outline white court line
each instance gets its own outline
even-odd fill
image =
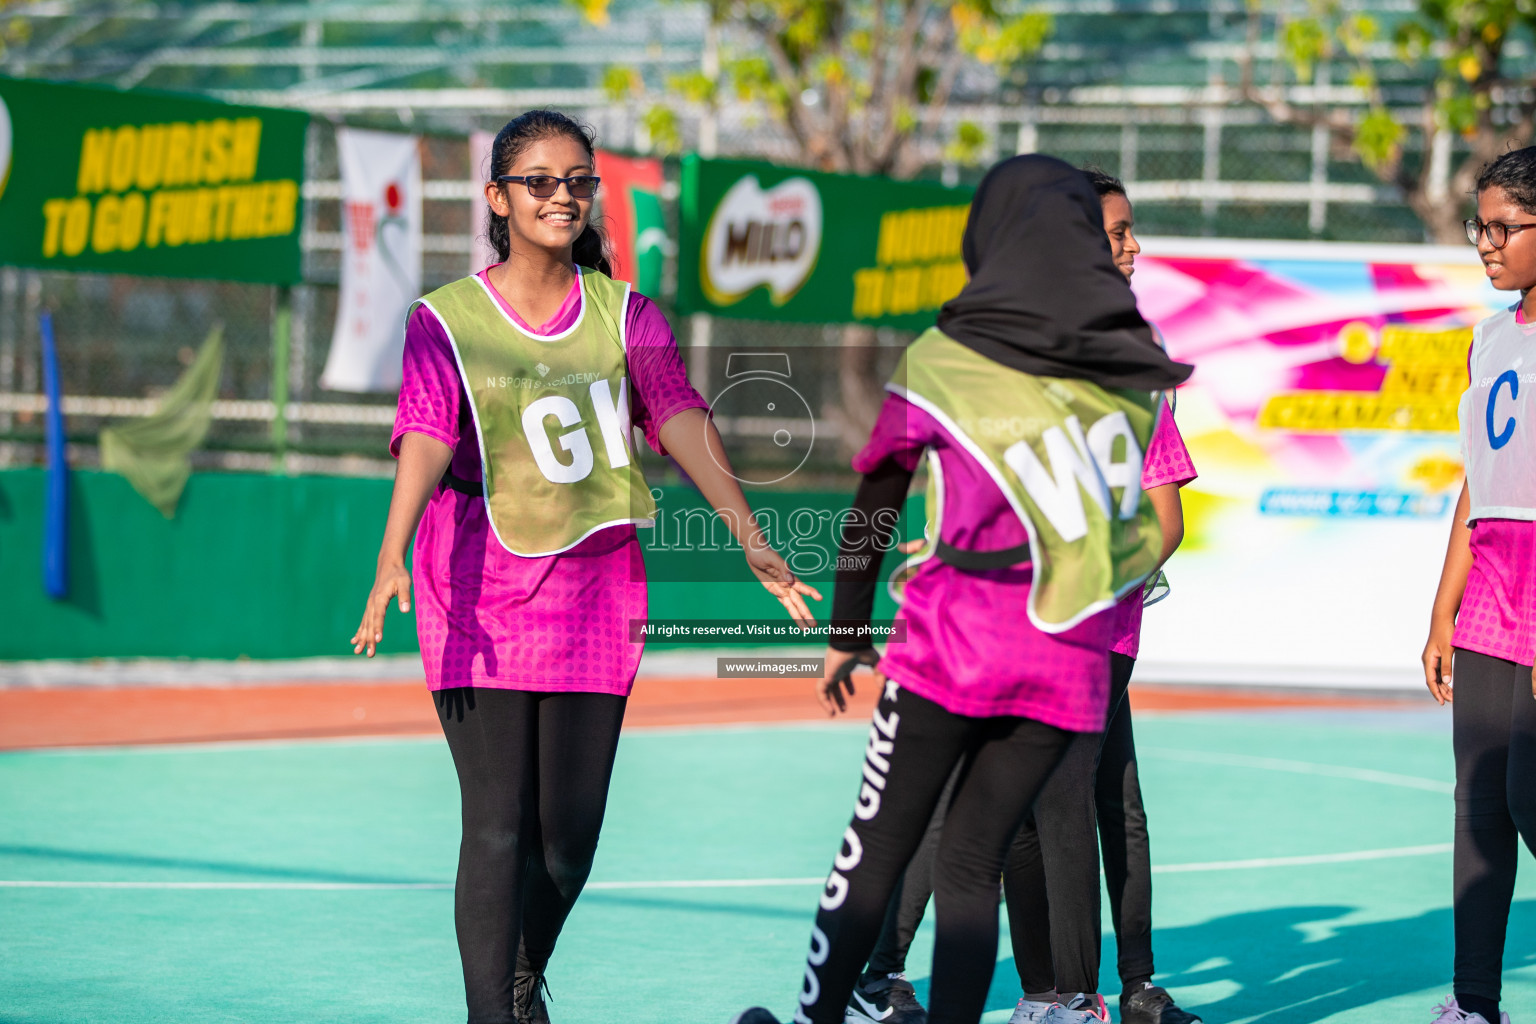
[[[1197,763],[1252,768],[1345,779],[1447,794],[1454,793],[1454,783],[1375,770],[1266,757],[1154,747],[1137,747],[1138,755],[1147,754],[1160,759]]]
[[[1451,853],[1453,849],[1452,842],[1419,846],[1338,853],[1180,864],[1154,865],[1151,873],[1183,873],[1234,870],[1250,870],[1266,868],[1330,864],[1391,859]]]
[[[116,881],[32,880],[0,880],[0,889],[100,889],[254,891],[403,891],[452,890],[453,882],[354,883],[336,882]],[[1382,860],[1444,854],[1452,851],[1451,843],[1323,854],[1152,866],[1153,873],[1194,873],[1210,871],[1246,870]],[[716,879],[589,882],[584,888],[597,891],[676,890],[818,886],[824,884],[825,876],[792,878]]]

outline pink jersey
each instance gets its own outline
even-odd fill
[[[1504,519],[1486,519],[1473,522],[1469,544],[1473,559],[1451,642],[1453,646],[1528,666],[1536,659],[1536,522]]]
[[[426,677],[430,689],[472,686],[556,692],[629,694],[644,644],[629,642],[628,622],[647,615],[645,568],[634,526],[604,528],[563,554],[531,558],[515,556],[500,545],[490,530],[483,499],[440,487],[429,501],[415,538],[413,568],[415,612]],[[401,437],[410,431],[434,438],[453,448],[452,473],[469,481],[481,478],[479,445],[450,342],[439,320],[424,306],[416,308],[407,325],[401,390],[390,451],[398,457]],[[670,327],[655,304],[632,292],[627,310],[626,335],[632,418],[654,450],[663,453],[658,430],[670,417],[686,409],[708,407],[689,382]],[[552,319],[534,330],[503,300],[505,312],[532,335],[551,335],[573,326],[581,308],[576,284]]]
[[[1145,453],[1142,486],[1144,490],[1168,484],[1183,486],[1196,478],[1196,471],[1170,410],[1165,403],[1156,428]],[[1124,597],[1117,607],[1111,651],[1133,658],[1137,657],[1143,612],[1142,593],[1138,591]]]
[[[1022,716],[1076,732],[1097,732],[1104,727],[1109,682],[1108,653],[1116,615],[1113,608],[1092,616],[1066,632],[1050,635],[1035,629],[1026,613],[1033,571],[1026,565],[982,572],[958,570],[936,559],[927,559],[906,583],[898,619],[906,622],[906,641],[886,645],[880,670],[910,690],[956,714],[975,717]],[[912,470],[927,447],[938,452],[944,479],[943,539],[957,547],[987,550],[1008,548],[1027,543],[1026,532],[991,476],[925,412],[895,394],[886,397],[868,444],[854,459],[854,470],[868,473],[889,458]]]

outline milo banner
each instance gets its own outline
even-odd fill
[[[683,162],[678,304],[680,311],[753,319],[832,323],[855,322],[920,330],[930,327],[940,306],[958,293],[967,279],[959,251],[973,189],[812,172],[749,161],[709,160],[688,156]]]
[[[1143,314],[1160,326],[1172,357],[1195,364],[1196,374],[1178,391],[1175,417],[1201,476],[1183,491],[1187,538],[1168,566],[1171,595],[1146,613],[1138,677],[1176,681],[1423,685],[1418,664],[1463,471],[1457,420],[1473,323],[1519,297],[1488,286],[1473,247],[1383,246],[1144,238],[1132,284]]]
[[[300,280],[300,195],[307,114],[238,106],[161,94],[0,78],[0,264],[80,271],[286,283]]]

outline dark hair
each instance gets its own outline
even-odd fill
[[[1476,191],[1480,193],[1494,187],[1502,189],[1515,204],[1528,213],[1536,213],[1536,147],[1527,147],[1506,152],[1482,168],[1476,182]]]
[[[1083,168],[1083,173],[1101,200],[1105,197],[1111,195],[1127,196],[1126,186],[1119,179],[1095,167]]]
[[[518,156],[532,144],[547,138],[564,136],[580,143],[590,158],[595,159],[595,133],[590,127],[560,112],[546,109],[529,110],[511,120],[497,133],[491,148],[489,179],[493,181],[498,175],[508,173]],[[615,260],[611,246],[603,232],[590,221],[572,246],[573,263],[593,268],[608,276],[613,276]],[[510,253],[510,238],[507,220],[491,209],[488,214],[488,237],[500,260],[506,262]]]

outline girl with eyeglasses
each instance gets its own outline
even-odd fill
[[[623,714],[644,646],[629,628],[647,615],[646,576],[635,526],[650,525],[656,508],[632,447],[631,425],[640,427],[653,450],[672,454],[742,543],[750,569],[797,621],[811,619],[803,598],[820,596],[796,578],[761,534],[659,309],[611,276],[606,240],[590,221],[598,180],[591,130],[555,111],[535,110],[509,121],[492,143],[489,236],[502,262],[430,293],[413,305],[406,328],[403,379],[391,449],[399,461],[376,577],[353,648],[373,657],[390,599],[409,612],[414,592],[424,670],[459,777],[463,835],[455,891],[455,918],[470,1024],[541,1024],[548,1021],[543,974],[560,931],[588,876],[598,840]],[[415,533],[413,567],[405,568],[406,546]]]
[[[1469,385],[1458,407],[1467,478],[1457,505],[1422,662],[1429,691],[1441,705],[1453,701],[1453,741],[1456,763],[1454,869],[1454,993],[1436,1009],[1435,1024],[1508,1024],[1509,1016],[1499,1010],[1503,953],[1521,840],[1536,853],[1536,586],[1536,359],[1536,235],[1525,230],[1536,225],[1536,147],[1505,153],[1485,168],[1477,180],[1477,217],[1465,223],[1495,289],[1522,292],[1522,300],[1475,325],[1468,363]]]

